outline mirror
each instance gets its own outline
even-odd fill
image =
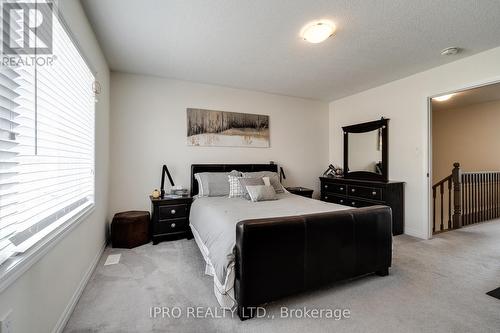
[[[349,171],[363,171],[381,174],[381,170],[380,166],[382,159],[382,148],[380,142],[381,142],[380,138],[381,134],[379,130],[369,131],[371,132],[359,133],[352,133],[349,138],[349,157]]]
[[[388,119],[381,118],[381,120],[372,122],[364,123],[343,127],[344,133],[344,178],[352,178],[387,181],[388,168],[387,167],[387,146],[388,124]]]

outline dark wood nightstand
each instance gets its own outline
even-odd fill
[[[286,191],[287,189],[290,193],[298,195],[305,197],[312,198],[313,192],[313,190],[311,189],[306,188],[302,187],[286,187]]]
[[[169,240],[183,238],[185,237],[189,239],[193,237],[189,227],[189,214],[192,201],[192,197],[171,198],[155,199],[150,195],[152,211],[151,225],[153,245],[157,244],[163,240]]]

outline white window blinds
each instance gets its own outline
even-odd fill
[[[53,14],[53,28],[52,35],[54,60],[50,65],[46,62],[41,65],[0,67],[0,263],[13,254],[24,251],[69,218],[94,203],[94,96],[92,88],[94,76],[63,26],[56,15]],[[14,19],[10,24],[16,24]]]

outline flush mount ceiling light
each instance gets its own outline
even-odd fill
[[[441,55],[444,56],[449,56],[458,54],[460,52],[460,48],[458,47],[450,47],[446,48],[441,51]]]
[[[443,102],[448,100],[454,96],[456,94],[446,94],[448,95],[444,95],[437,97],[435,97],[432,99],[439,102]]]
[[[319,43],[324,41],[330,37],[334,35],[336,28],[335,24],[333,22],[326,20],[319,20],[310,23],[303,27],[300,34],[303,39],[311,43]]]

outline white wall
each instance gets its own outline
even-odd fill
[[[396,81],[344,98],[330,102],[330,161],[342,165],[342,126],[378,119],[382,116],[390,118],[389,133],[389,175],[392,180],[406,181],[406,220],[405,233],[422,238],[429,238],[429,221],[428,216],[429,198],[427,172],[429,172],[428,143],[428,97],[435,95],[460,89],[470,86],[500,79],[500,47]]]
[[[82,222],[25,273],[0,294],[0,316],[4,315],[8,310],[12,310],[12,333],[52,332],[58,325],[64,324],[61,320],[70,308],[76,292],[81,285],[82,280],[101,250],[105,242],[106,217],[108,193],[109,153],[109,69],[82,9],[79,1],[66,0],[58,2],[62,13],[70,28],[85,54],[98,72],[97,77],[103,88],[96,109],[96,201],[95,210],[86,220]]]
[[[160,188],[161,165],[166,163],[177,185],[190,186],[190,165],[194,163],[268,163],[271,159],[284,167],[287,178],[285,185],[299,185],[319,189],[319,182],[318,178],[327,166],[328,156],[328,103],[315,101],[175,80],[112,72],[111,80],[111,154],[110,213],[134,209],[149,210],[150,205],[148,196],[154,188]],[[186,146],[186,108],[196,108],[270,115],[270,136],[271,148],[199,147]]]

